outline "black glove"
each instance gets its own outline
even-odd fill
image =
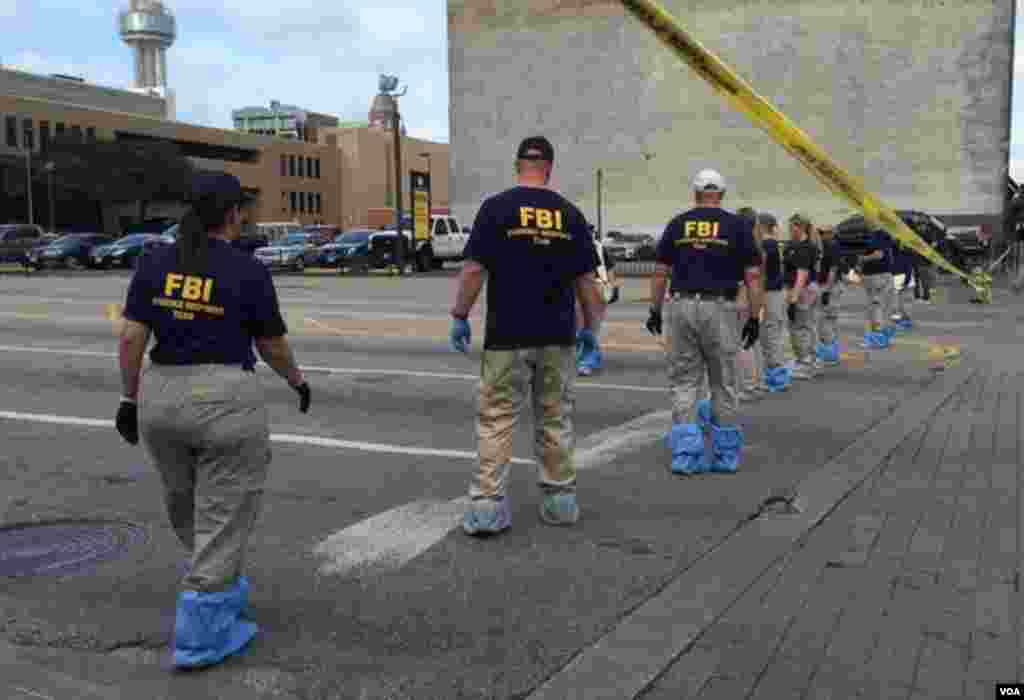
[[[831,292],[827,291],[821,294],[822,302],[822,306],[829,306],[830,296]]]
[[[138,412],[136,404],[126,401],[121,401],[116,418],[116,427],[119,433],[126,442],[133,445],[137,444],[139,440],[138,429]]]
[[[743,349],[746,350],[750,349],[758,339],[760,330],[760,321],[755,318],[749,318],[745,324],[742,330],[741,338],[743,343]]]
[[[304,381],[303,383],[295,387],[293,387],[300,397],[300,403],[299,410],[303,413],[307,413],[309,409],[311,398],[311,392],[308,383]]]
[[[650,310],[649,317],[646,323],[647,330],[653,335],[662,335],[662,316],[661,311],[652,307]]]
[[[794,303],[788,305],[787,311],[787,315],[790,323],[794,323],[796,318],[797,305]]]

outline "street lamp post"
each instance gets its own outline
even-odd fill
[[[49,232],[52,233],[55,231],[55,208],[54,175],[55,165],[51,160],[44,165],[43,170],[48,173],[48,188],[49,210]]]
[[[597,168],[596,173],[596,196],[597,218],[597,227],[598,237],[603,239],[603,181],[605,170],[604,168]],[[656,154],[651,152],[643,152],[642,156],[645,162],[648,162],[654,158]]]
[[[426,159],[427,163],[428,185],[428,222],[429,220],[429,216],[432,215],[432,197],[433,185],[432,178],[431,155],[429,152],[420,153],[420,156]]]
[[[34,224],[34,217],[32,191],[31,160],[31,149],[27,147],[25,149],[26,173],[27,194],[28,214],[28,222],[30,225]]]

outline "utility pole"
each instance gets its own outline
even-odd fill
[[[34,224],[34,217],[32,193],[31,160],[31,149],[26,146],[25,150],[27,189],[28,217],[28,222],[30,225]]]
[[[597,194],[596,198],[597,210],[597,230],[599,239],[603,239],[602,216],[602,194],[603,172],[601,168],[598,168],[596,175],[596,190]]]
[[[395,191],[396,196],[395,203],[395,213],[396,231],[402,236],[402,179],[401,175],[402,171],[401,137],[400,130],[400,114],[398,108],[397,98],[394,103],[395,108],[392,125],[394,145]]]

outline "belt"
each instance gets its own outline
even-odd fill
[[[680,299],[684,298],[700,300],[717,300],[734,301],[737,297],[738,290],[733,289],[729,290],[717,289],[719,290],[707,289],[696,289],[692,290],[674,290],[670,293],[673,299]]]

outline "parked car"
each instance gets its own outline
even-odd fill
[[[147,219],[140,223],[130,225],[126,227],[122,233],[123,237],[136,234],[161,234],[176,223],[176,219],[166,217],[155,218]]]
[[[111,242],[111,237],[102,234],[90,233],[75,233],[62,236],[46,246],[35,249],[30,253],[28,265],[36,269],[64,267],[74,269],[86,267],[90,264],[90,256],[93,249],[97,246],[106,244]]]
[[[607,233],[604,243],[604,249],[607,255],[616,261],[633,261],[642,259],[640,251],[649,249],[651,259],[653,259],[654,243],[654,237],[644,234],[628,234],[616,231]]]
[[[840,246],[840,256],[847,264],[852,266],[854,259],[868,249],[873,229],[866,224],[863,216],[857,215],[844,220],[834,228],[834,235]],[[947,227],[937,218],[923,212],[912,210],[897,210],[896,213],[902,221],[941,254],[948,257],[943,251],[947,249]]]
[[[340,272],[352,268],[362,268],[368,265],[370,246],[370,239],[377,231],[370,229],[351,229],[336,237],[332,243],[324,245],[319,248],[319,264],[326,267],[337,266]]]
[[[40,226],[27,224],[9,224],[0,226],[0,262],[11,263],[27,264],[30,251],[41,243],[45,234]]]
[[[91,251],[91,265],[101,269],[106,269],[111,267],[134,268],[145,249],[146,243],[159,238],[156,234],[148,233],[139,233],[125,236],[111,243],[97,246]]]
[[[317,247],[332,243],[343,231],[340,227],[328,225],[308,225],[303,228],[301,232],[309,235],[314,243]]]
[[[316,264],[319,257],[318,247],[314,242],[313,235],[306,233],[291,234],[281,241],[273,245],[260,248],[255,251],[255,258],[271,269],[289,269],[295,271],[303,271],[306,266]]]

